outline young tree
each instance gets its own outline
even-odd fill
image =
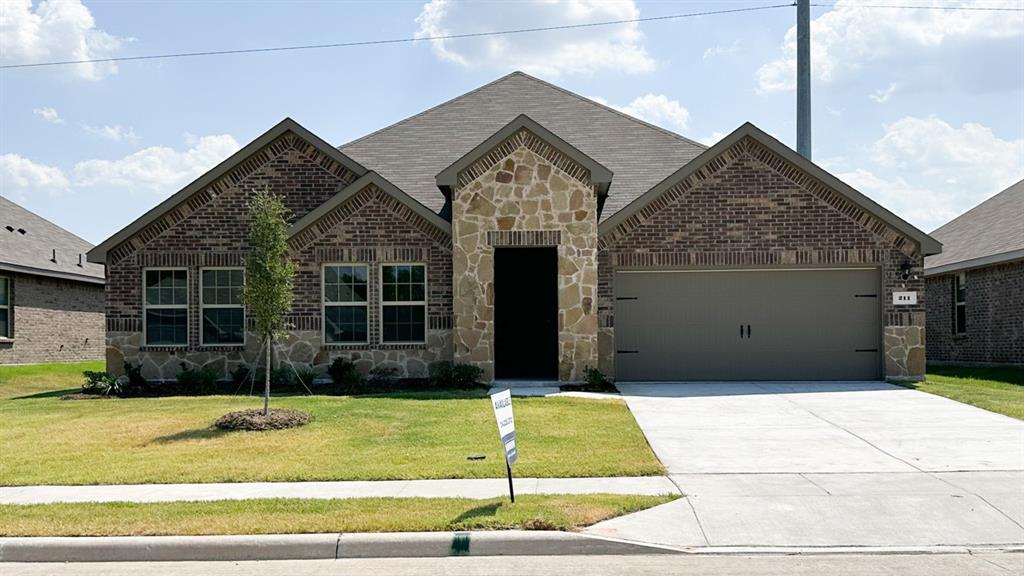
[[[278,196],[266,188],[256,191],[249,203],[250,237],[252,249],[246,260],[243,301],[266,348],[266,364],[263,415],[269,415],[269,407],[271,372],[271,351],[276,339],[284,334],[286,329],[285,316],[291,309],[293,297],[293,283],[296,268],[288,253],[287,236],[289,211]]]

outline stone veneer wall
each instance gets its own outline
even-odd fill
[[[969,270],[965,272],[967,294],[966,315],[966,333],[953,334],[953,290],[955,273],[927,277],[928,342],[927,355],[929,361],[950,363],[963,362],[1024,364],[1024,260]]]
[[[103,313],[104,285],[41,276],[2,272],[0,277],[10,279],[10,301],[11,339],[0,338],[0,364],[67,362],[102,359],[104,346]]]
[[[241,363],[253,364],[259,353],[259,339],[248,333],[244,346],[206,347],[199,345],[199,270],[209,266],[243,266],[248,247],[247,201],[252,191],[265,185],[282,195],[295,221],[325,202],[357,179],[355,175],[297,135],[288,133],[272,142],[168,214],[110,252],[107,264],[107,368],[114,373],[122,373],[124,361],[142,365],[144,377],[157,380],[174,380],[182,366],[211,366],[225,377]],[[415,221],[406,207],[375,187],[362,191],[317,222],[315,230],[298,235],[292,251],[299,264],[293,312],[289,319],[295,329],[279,344],[278,359],[325,368],[336,356],[345,355],[367,370],[374,363],[397,365],[404,376],[424,376],[427,362],[451,358],[451,271],[450,238]],[[428,275],[428,343],[417,346],[324,346],[320,329],[320,264],[324,262],[362,262],[371,266],[370,334],[379,335],[377,280],[380,262],[395,261],[425,261]],[[142,270],[147,267],[183,267],[189,271],[189,345],[165,347],[145,346],[142,333]]]
[[[496,246],[549,245],[558,247],[558,304],[559,380],[564,381],[581,380],[585,366],[597,366],[597,198],[588,173],[566,163],[565,157],[524,129],[515,134],[462,174],[470,174],[472,179],[461,176],[453,197],[454,356],[456,361],[473,363],[483,369],[488,380],[494,376],[494,250]]]
[[[617,227],[601,235],[599,257],[600,369],[608,375],[614,374],[614,279],[617,269],[710,269],[775,266],[872,266],[881,269],[883,314],[884,376],[892,378],[919,378],[924,376],[924,283],[921,273],[922,259],[917,245],[816,180],[803,173],[749,137],[737,143]],[[892,306],[892,291],[919,291],[919,303],[915,306]],[[913,276],[906,281],[901,279],[900,265],[910,262]]]

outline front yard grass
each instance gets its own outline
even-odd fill
[[[58,390],[74,389],[81,383],[80,366],[0,367],[0,485],[81,484],[359,480],[504,477],[503,453],[489,400],[481,390],[352,397],[294,396],[272,398],[272,407],[300,409],[313,415],[315,421],[301,428],[269,432],[223,432],[211,426],[218,417],[230,411],[261,406],[260,397],[222,396],[60,401]],[[636,476],[665,474],[665,470],[653,454],[624,401],[571,398],[515,398],[514,403],[520,459],[515,468],[518,477]],[[466,460],[470,454],[485,454],[485,461]]]
[[[86,503],[0,506],[0,536],[104,536],[329,533],[519,529],[571,530],[674,500],[677,496],[655,496],[590,494],[586,495],[522,495],[513,505],[505,498],[478,500],[459,498],[379,498],[316,500],[306,499],[265,499],[230,501],[151,503]]]
[[[903,383],[904,386],[938,395],[1019,419],[1024,420],[1024,368],[1013,367],[930,366],[925,381],[913,383]]]

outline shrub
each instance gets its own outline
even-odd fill
[[[355,364],[346,358],[342,357],[338,357],[332,363],[328,369],[328,373],[334,382],[335,386],[339,393],[344,394],[354,394],[365,393],[368,389],[366,377],[359,371]]]
[[[370,388],[374,391],[387,391],[395,389],[399,381],[399,369],[392,366],[376,366],[370,370],[368,383]]]
[[[217,389],[218,372],[210,367],[188,368],[185,363],[181,363],[182,370],[177,376],[177,382],[180,393],[202,395],[215,393]]]
[[[85,381],[82,385],[82,393],[94,395],[120,395],[122,391],[122,383],[118,378],[107,372],[103,371],[84,371],[83,374]]]
[[[148,382],[142,375],[141,370],[141,365],[136,366],[126,361],[123,366],[128,386],[132,388],[145,389]]]
[[[243,430],[254,431],[277,430],[301,426],[309,423],[312,419],[312,415],[296,410],[275,408],[270,410],[265,416],[262,409],[254,409],[232,412],[221,417],[213,424],[218,428],[224,430]]]
[[[428,369],[429,375],[429,382],[432,388],[445,389],[456,388],[460,389],[471,388],[479,385],[484,371],[475,365],[467,364],[456,364],[446,361],[431,363]]]
[[[584,367],[584,380],[587,385],[595,388],[606,387],[610,385],[610,381],[606,377],[599,369],[590,366]]]
[[[305,365],[301,365],[295,369],[295,376],[298,382],[307,389],[311,389],[315,380],[320,374],[311,366]]]
[[[240,364],[235,370],[231,372],[231,379],[236,388],[236,389],[247,383],[263,383],[263,374],[257,371],[254,377],[252,370],[249,365],[244,364]]]
[[[282,366],[271,370],[271,391],[282,391],[294,389],[297,385],[295,374],[291,366]]]

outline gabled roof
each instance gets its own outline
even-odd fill
[[[924,255],[939,254],[943,246],[933,238],[846,184],[752,124],[747,122],[678,170],[628,206],[601,222],[599,226],[599,236],[612,231],[632,215],[638,212],[681,181],[696,172],[744,138],[751,138],[796,167],[843,196],[855,205],[876,217],[907,237],[919,243]]]
[[[17,272],[100,284],[104,283],[104,266],[85,261],[83,255],[92,248],[92,244],[49,221],[5,198],[0,197],[0,271]]]
[[[372,184],[380,188],[400,201],[426,220],[449,235],[451,231],[451,224],[406,194],[375,172],[371,171],[365,174],[322,204],[295,222],[289,229],[288,234],[289,238],[296,236],[308,227],[327,215],[357,193]]]
[[[107,252],[144,229],[148,225],[169,212],[185,201],[193,194],[209,185],[247,159],[251,155],[287,132],[292,132],[313,145],[326,155],[360,176],[366,173],[367,169],[290,118],[286,118],[269,130],[185,187],[97,246],[88,253],[89,262],[105,263]]]
[[[944,245],[942,254],[925,258],[925,275],[932,275],[999,263],[1024,258],[1024,179],[985,201],[930,233]]]
[[[602,214],[603,219],[624,207],[706,148],[702,145],[520,72],[514,72],[480,88],[342,146],[341,150],[364,165],[369,166],[414,198],[437,213],[444,207],[444,196],[436,186],[435,176],[464,156],[520,115],[525,114],[578,150],[615,173]]]
[[[607,168],[545,128],[524,114],[521,114],[438,174],[435,179],[438,187],[454,187],[460,173],[501,143],[521,129],[527,130],[590,172],[590,182],[605,190],[612,180],[613,172]]]

